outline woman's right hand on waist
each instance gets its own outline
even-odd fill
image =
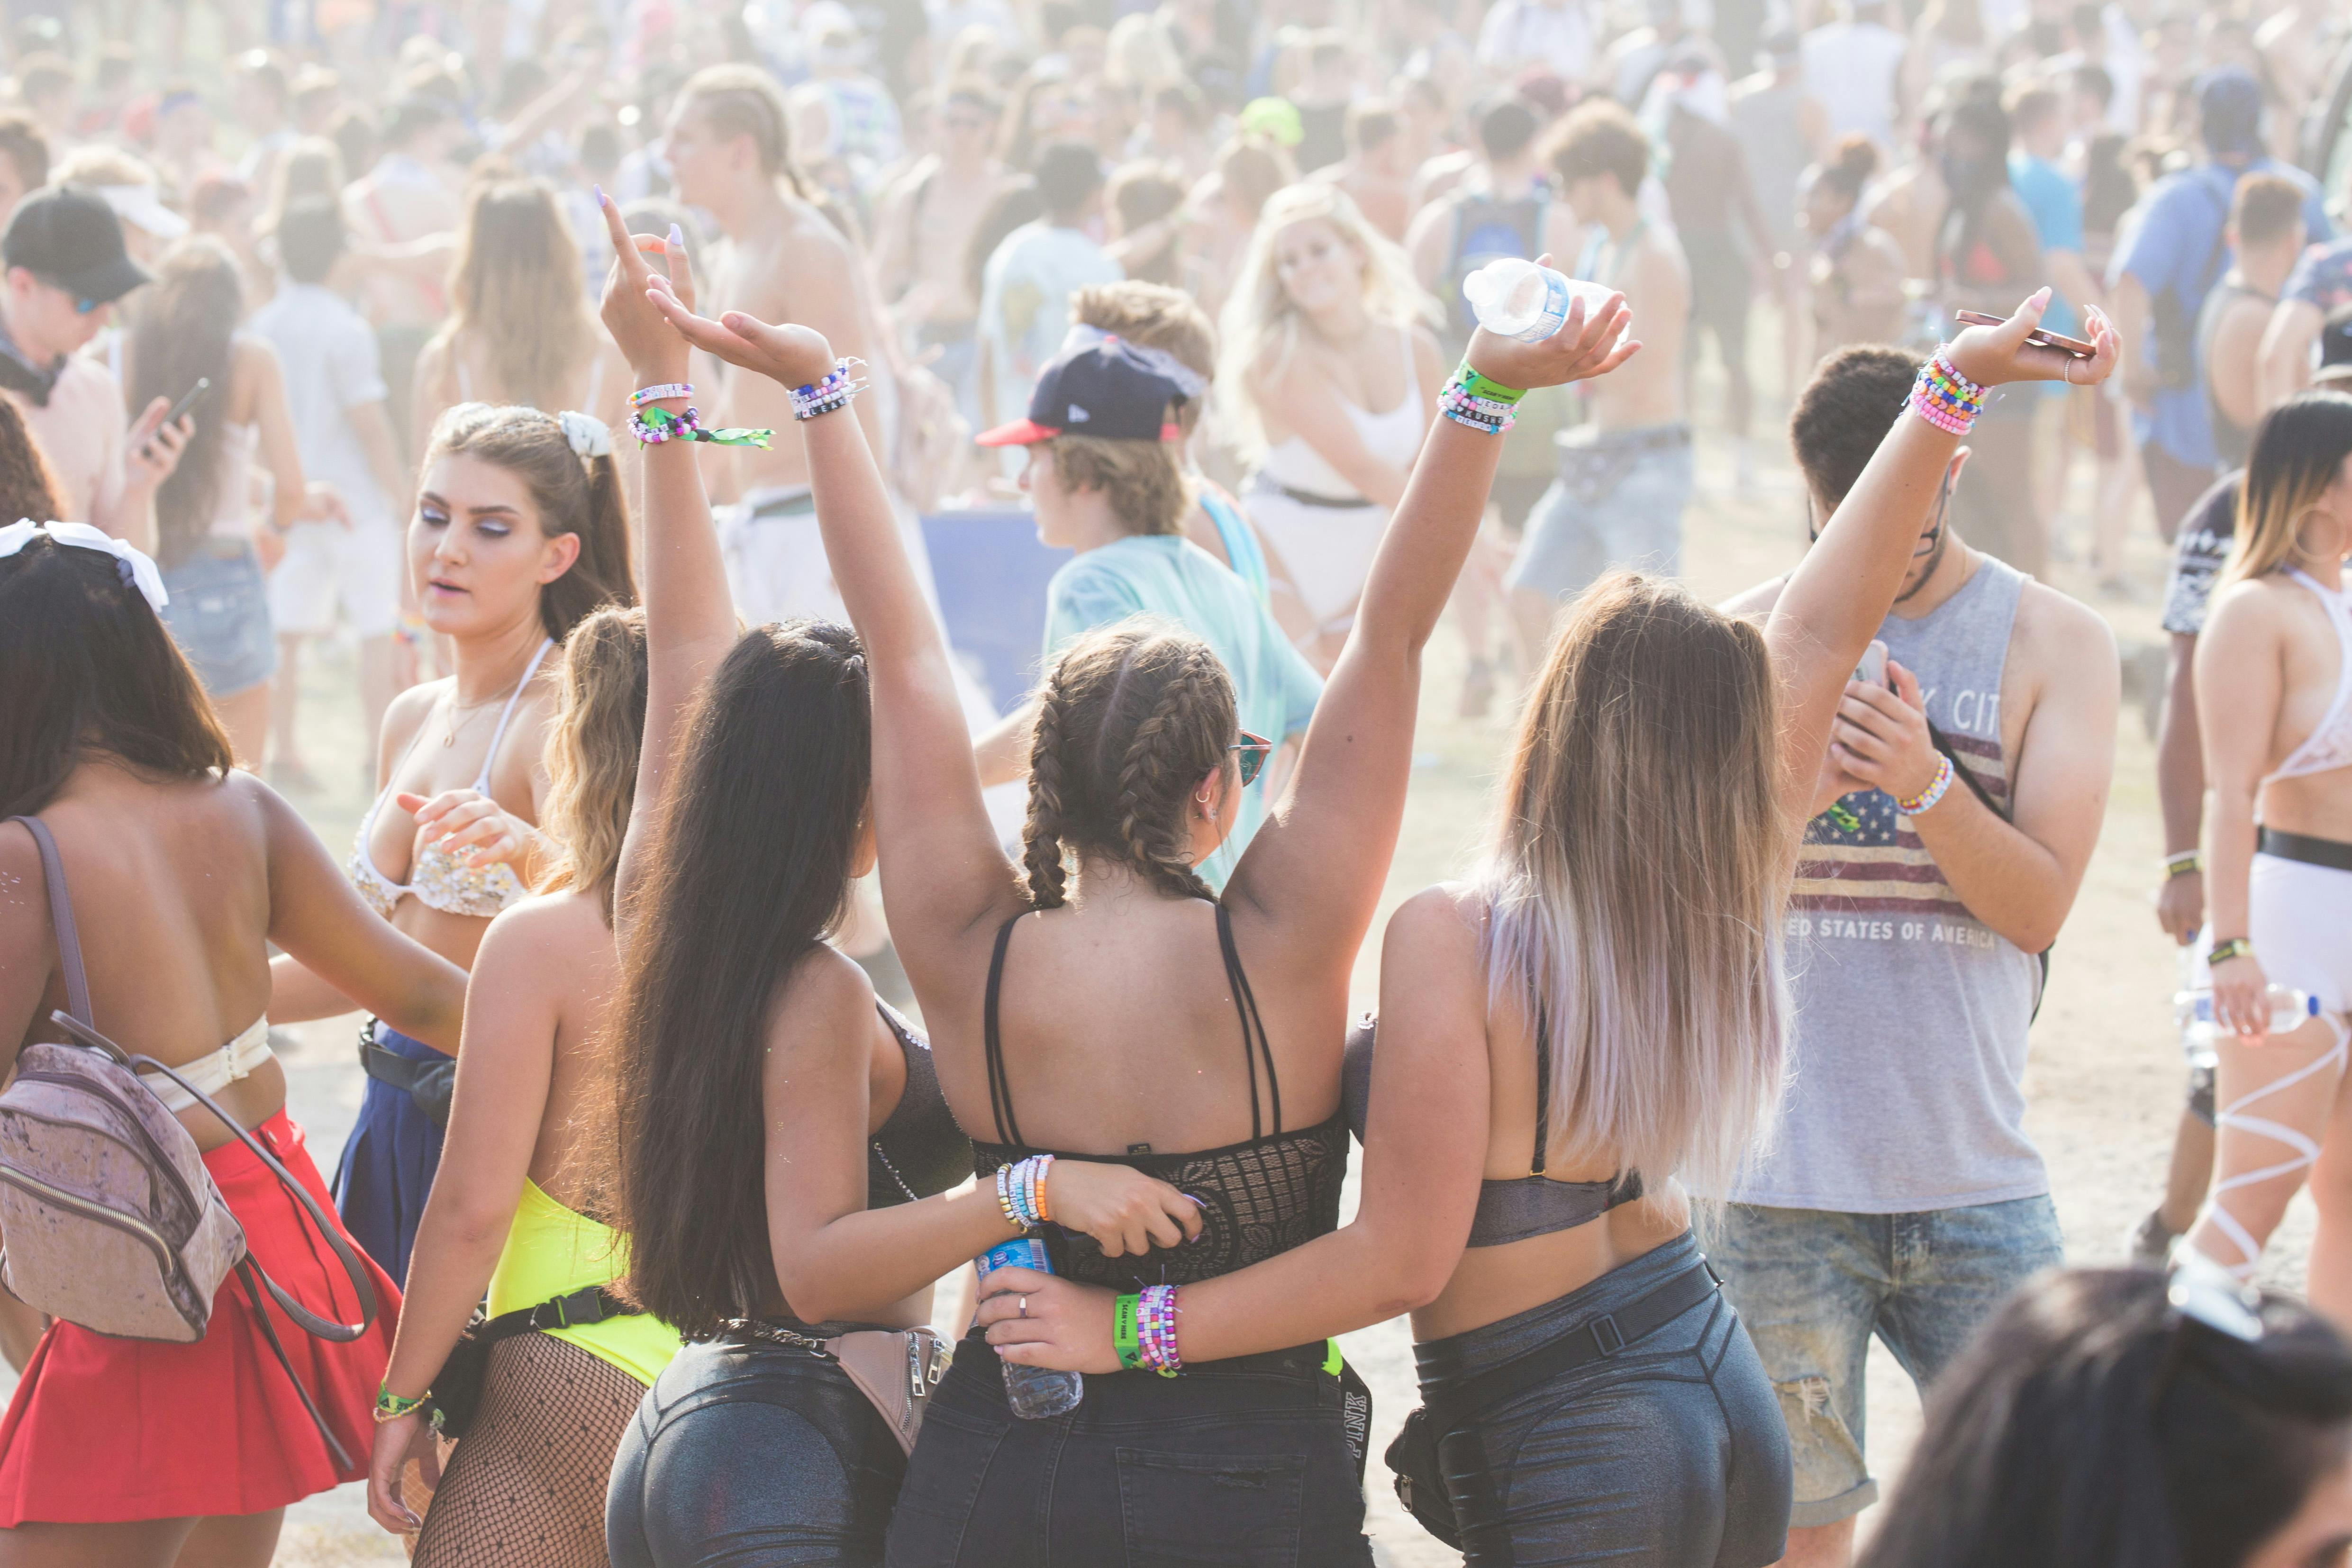
[[[2259,1042],[2268,1036],[2270,1009],[2267,977],[2258,959],[2249,953],[2210,966],[2214,1019],[2221,1028],[2236,1033],[2250,1043]]]
[[[1141,1255],[1154,1247],[1173,1247],[1197,1237],[1202,1228],[1201,1206],[1171,1186],[1123,1165],[1065,1158],[1053,1162],[1046,1178],[1046,1204],[1052,1221],[1066,1229],[1085,1233],[1098,1242],[1105,1256]]]

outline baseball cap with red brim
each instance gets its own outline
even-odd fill
[[[1176,382],[1152,367],[1132,347],[1114,336],[1062,355],[1040,373],[1026,417],[981,433],[974,440],[983,446],[1031,444],[1066,434],[1101,439],[1177,442],[1182,433],[1169,418],[1170,404],[1183,401],[1183,392]]]

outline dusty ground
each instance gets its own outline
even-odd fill
[[[2149,915],[2150,873],[2159,852],[2150,747],[2135,713],[2127,710],[2108,820],[2079,902],[2056,947],[2049,996],[2034,1034],[2030,1126],[2048,1157],[2072,1260],[2085,1263],[2117,1260],[2124,1234],[2158,1194],[2183,1076],[2170,1035],[2168,999],[2177,984],[2172,956]],[[1475,840],[1507,729],[1502,716],[1469,722],[1454,716],[1464,646],[1451,632],[1441,632],[1423,703],[1420,755],[1402,845],[1389,882],[1389,902],[1461,868]],[[1735,487],[1727,443],[1701,438],[1699,494],[1686,520],[1686,569],[1694,589],[1715,599],[1787,568],[1803,542],[1801,506],[1779,434],[1783,408],[1768,396],[1760,413],[1757,482]],[[305,668],[303,719],[307,757],[329,788],[299,802],[340,855],[365,803],[349,652],[331,650]],[[1376,1552],[1391,1568],[1428,1568],[1458,1561],[1400,1512],[1377,1456],[1413,1402],[1410,1347],[1402,1323],[1365,1331],[1344,1343],[1377,1395],[1373,1462],[1368,1486]],[[345,1023],[305,1027],[302,1049],[290,1059],[294,1107],[326,1165],[346,1134],[361,1082]],[[401,1563],[400,1547],[366,1520],[355,1486],[306,1502],[291,1511],[278,1562],[289,1568]],[[1874,1469],[1890,1479],[1916,1432],[1917,1404],[1907,1381],[1881,1350],[1873,1356],[1868,1439]],[[2134,601],[2093,601],[2113,622],[2127,659],[2153,647],[2161,552],[2143,522],[2134,539]],[[2273,1250],[2281,1282],[2298,1283],[2309,1231],[2308,1207],[2300,1202]],[[2052,574],[2059,586],[2089,596],[2087,572],[2064,563]],[[1356,977],[1359,995],[1369,1002],[1375,989],[1371,942]],[[2084,497],[2085,461],[2078,465],[2075,499]],[[1702,422],[1711,423],[1712,392],[1702,405]],[[2079,503],[2068,527],[2081,536]]]

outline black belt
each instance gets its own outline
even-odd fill
[[[1459,1428],[1486,1406],[1558,1375],[1612,1357],[1716,1293],[1722,1281],[1705,1256],[1613,1313],[1601,1313],[1551,1340],[1423,1400],[1432,1430],[1441,1437]]]
[[[1375,503],[1362,497],[1335,497],[1294,488],[1260,474],[1255,481],[1256,487],[1269,489],[1295,502],[1307,507],[1336,510],[1365,509],[1374,507]]]
[[[2263,827],[2258,833],[2257,851],[2274,857],[2352,873],[2352,843],[2311,836]]]
[[[365,1075],[407,1094],[435,1124],[446,1130],[454,1092],[455,1059],[442,1054],[427,1061],[404,1056],[383,1046],[373,1039],[372,1027],[362,1027],[359,1042],[360,1060]]]

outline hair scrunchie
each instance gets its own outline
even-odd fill
[[[584,460],[610,456],[614,449],[610,427],[599,418],[581,411],[568,410],[556,414],[556,418],[572,452]]]

